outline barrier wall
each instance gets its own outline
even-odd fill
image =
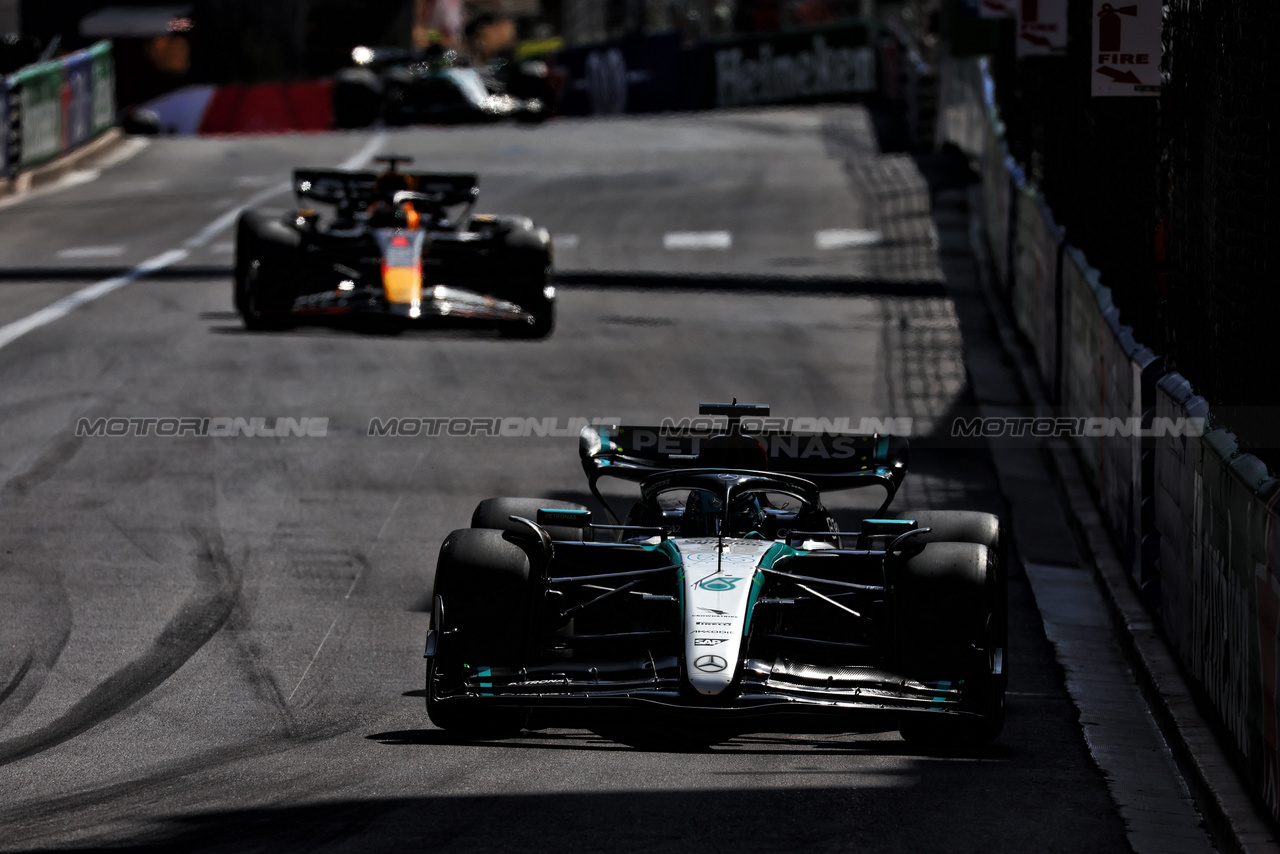
[[[657,112],[684,108],[686,98],[691,96],[682,79],[682,50],[679,36],[673,32],[645,36],[635,36],[593,45],[558,51],[555,57],[556,70],[564,79],[558,105],[559,112],[566,115],[597,115]]]
[[[197,131],[202,134],[245,133],[310,132],[333,129],[332,96],[332,81],[323,80],[296,83],[232,85],[218,87],[207,102]]]
[[[777,33],[740,36],[701,45],[704,87],[701,105],[709,107],[733,107],[760,104],[776,104],[846,96],[875,94],[881,90],[877,45],[880,34],[879,25],[868,20],[850,24]]]
[[[9,88],[7,78],[0,77],[0,179],[8,178],[10,174],[10,151],[13,134],[10,121],[9,100]]]
[[[111,43],[104,41],[96,44],[87,50],[91,58],[92,87],[91,92],[92,106],[91,133],[95,136],[115,125],[116,119],[115,80],[115,69]]]
[[[56,61],[27,66],[0,81],[0,91],[4,92],[4,107],[0,111],[0,127],[5,129],[4,155],[0,157],[0,174],[8,175],[41,163],[89,141],[115,124],[114,67],[110,42],[102,42]]]
[[[1199,436],[1159,439],[1156,451],[1154,514],[1160,561],[1160,624],[1185,664],[1211,700],[1273,815],[1280,813],[1280,765],[1277,761],[1278,700],[1277,685],[1277,651],[1280,646],[1280,579],[1277,572],[1280,540],[1277,512],[1280,484],[1256,457],[1241,452],[1232,433],[1217,428]],[[1208,406],[1179,374],[1170,374],[1158,383],[1157,411],[1172,417],[1207,417]]]
[[[1146,604],[1194,681],[1209,699],[1256,789],[1280,819],[1280,514],[1280,483],[1255,456],[1243,453],[1226,429],[1207,430],[1209,406],[1178,373],[1166,373],[1162,358],[1136,341],[1113,304],[1102,274],[1062,238],[1043,202],[1008,155],[985,64],[950,61],[943,67],[938,135],[966,151],[982,169],[982,214],[994,265],[1020,329],[1035,352],[1037,369],[1065,416],[1084,420],[1073,439],[1081,469],[1092,486],[1103,517]]]
[[[901,96],[898,84],[903,58],[896,39],[875,20],[719,39],[685,47],[675,32],[630,37],[557,51],[553,63],[556,75],[563,79],[557,110],[564,115],[591,115],[653,112],[806,102],[877,95],[895,99]]]
[[[1061,320],[1060,267],[1063,244],[1063,231],[1055,224],[1042,196],[1032,188],[1018,182],[1013,235],[1013,270],[1010,299],[1015,319],[1024,335],[1033,342],[1041,378],[1050,390],[1054,400],[1058,399]]]

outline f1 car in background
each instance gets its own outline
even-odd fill
[[[353,50],[354,67],[341,70],[335,76],[333,90],[334,124],[340,128],[364,128],[380,118],[390,125],[483,123],[507,119],[537,123],[551,116],[555,96],[547,82],[547,65],[539,60],[474,67],[461,63],[452,51],[432,53],[398,48],[374,48],[358,47]]]
[[[513,337],[545,338],[554,327],[555,291],[548,281],[553,256],[550,234],[525,217],[471,214],[479,190],[476,175],[400,172],[397,167],[411,159],[393,155],[377,158],[389,166],[382,172],[298,168],[294,174],[294,189],[300,203],[327,205],[332,211],[327,217],[307,206],[282,214],[248,210],[237,220],[234,281],[234,304],[249,329],[283,328],[306,318],[360,316],[380,321],[383,328],[398,330],[412,323],[459,321],[492,326]]]
[[[725,432],[687,430],[675,436],[654,427],[585,427],[579,453],[592,492],[608,510],[611,524],[597,524],[582,504],[534,498],[490,498],[476,508],[469,528],[453,531],[443,543],[436,568],[431,628],[427,640],[426,710],[435,725],[465,737],[498,737],[519,731],[533,712],[541,725],[581,725],[607,733],[620,722],[706,733],[713,740],[741,732],[817,728],[853,732],[897,728],[907,741],[941,751],[978,747],[995,739],[1003,726],[1006,683],[1007,569],[1000,519],[974,511],[918,511],[893,520],[883,516],[906,473],[907,441],[889,436],[775,432],[744,436],[740,422],[769,414],[766,406],[704,403],[701,413],[726,419]],[[873,485],[886,489],[886,501],[857,531],[841,532],[819,493]],[[639,497],[621,520],[596,487],[603,476],[639,483]]]

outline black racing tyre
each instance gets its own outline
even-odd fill
[[[528,526],[510,520],[510,516],[518,516],[536,522],[538,509],[577,510],[588,510],[585,506],[572,502],[550,499],[496,497],[483,500],[475,509],[471,522],[472,529],[490,528],[530,537],[532,533]],[[545,529],[553,540],[582,541],[587,531],[565,526],[548,525]]]
[[[912,512],[901,512],[899,516],[914,520],[919,527],[932,529],[911,539],[913,543],[923,544],[941,542],[974,543],[986,546],[995,556],[995,584],[998,618],[995,628],[997,649],[1001,650],[1001,681],[1007,685],[1008,671],[1008,636],[1007,617],[1008,583],[1010,568],[1006,535],[1000,519],[996,515],[984,512],[956,510],[924,510]]]
[[[497,221],[502,234],[502,245],[495,258],[498,265],[493,295],[521,306],[529,315],[527,320],[510,324],[501,330],[509,337],[531,339],[547,338],[555,327],[555,291],[550,282],[552,263],[551,238],[545,229],[536,227],[530,218],[519,216],[498,216]]]
[[[897,514],[903,518],[914,520],[919,528],[931,528],[929,533],[919,535],[914,541],[923,543],[944,542],[977,543],[995,550],[1000,543],[1001,529],[999,517],[988,513],[973,511],[941,510],[923,510],[911,512],[904,512]]]
[[[897,631],[898,669],[909,678],[920,681],[947,681],[963,685],[962,702],[971,715],[959,716],[926,713],[903,715],[899,727],[902,737],[910,743],[934,751],[972,750],[990,743],[999,735],[1004,722],[1005,682],[999,671],[1003,654],[1000,634],[1007,621],[998,583],[995,552],[982,544],[935,541],[902,561],[895,574],[894,590]]]
[[[290,310],[297,295],[297,262],[301,239],[297,231],[270,214],[247,211],[237,220],[234,277],[234,304],[244,321],[246,328],[251,330],[282,329],[291,326]]]
[[[436,653],[427,667],[426,704],[429,718],[436,726],[466,738],[504,737],[520,731],[528,718],[527,708],[478,706],[462,699],[441,702],[441,694],[459,688],[470,671],[495,665],[517,665],[528,658],[530,563],[523,549],[507,540],[502,531],[490,529],[463,529],[452,532],[442,544],[436,570],[432,624],[437,638]]]
[[[371,125],[382,112],[382,84],[378,76],[368,69],[351,68],[339,70],[335,76],[332,91],[332,105],[335,128],[362,128]]]

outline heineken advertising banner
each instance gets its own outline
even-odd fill
[[[867,21],[853,24],[739,38],[703,45],[710,66],[705,75],[710,85],[709,106],[725,107],[818,100],[872,94],[880,90],[877,66],[877,27]]]
[[[841,99],[892,91],[884,66],[894,64],[888,42],[892,38],[873,21],[860,22],[714,40],[684,47],[676,33],[665,33],[632,37],[558,51],[553,64],[555,73],[563,82],[559,94],[558,111],[568,115],[637,113]]]

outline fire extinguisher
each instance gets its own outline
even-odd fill
[[[1124,15],[1135,17],[1139,14],[1137,6],[1115,7],[1108,3],[1104,3],[1098,15],[1099,19],[1099,31],[1098,48],[1099,52],[1112,52],[1121,50],[1122,45],[1121,34],[1121,21],[1119,15]]]

